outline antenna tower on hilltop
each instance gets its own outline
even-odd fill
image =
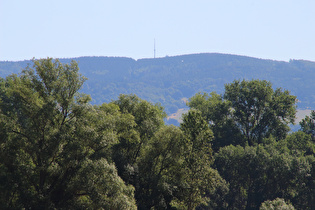
[[[154,40],[154,58],[156,58],[156,51],[155,42],[155,38]]]

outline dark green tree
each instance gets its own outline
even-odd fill
[[[279,141],[276,145],[276,146],[280,151],[284,151],[292,155],[297,155],[301,156],[314,155],[315,153],[315,143],[312,139],[312,135],[305,133],[301,131],[297,131],[288,135],[286,139]]]
[[[225,99],[231,102],[232,114],[233,119],[239,129],[250,145],[257,143],[261,143],[262,139],[271,135],[275,136],[278,139],[284,139],[289,129],[288,124],[294,124],[296,109],[296,97],[291,95],[287,90],[282,91],[280,87],[273,91],[271,83],[264,80],[254,80],[248,81],[242,80],[244,81],[234,81],[233,83],[225,85],[224,99]]]
[[[215,155],[215,167],[223,178],[229,183],[229,192],[225,197],[229,209],[258,209],[261,203],[267,200],[271,200],[280,197],[291,201],[293,205],[300,209],[311,209],[314,198],[313,194],[314,180],[313,168],[314,162],[314,156],[297,156],[286,152],[287,150],[281,151],[277,149],[277,145],[268,145],[248,146],[244,147],[231,145],[223,148]]]
[[[313,110],[312,109],[310,116],[306,116],[300,123],[301,129],[302,131],[308,134],[311,134],[314,141],[315,139],[315,111]]]
[[[112,128],[111,118],[102,117],[98,110],[89,104],[90,96],[77,93],[86,79],[78,73],[78,66],[74,61],[69,64],[61,64],[58,60],[46,59],[34,60],[33,68],[27,67],[19,76],[13,75],[1,80],[0,97],[0,180],[1,184],[0,200],[2,208],[51,209],[79,209],[88,208],[97,209],[101,208],[110,209],[136,209],[132,186],[126,186],[123,181],[118,175],[114,165],[110,163],[108,152],[110,147],[118,140]]]
[[[137,165],[135,159],[135,155],[139,148],[140,141],[140,135],[136,128],[136,123],[132,114],[128,113],[122,113],[118,105],[113,103],[105,103],[98,107],[104,118],[111,118],[110,125],[112,127],[113,131],[117,137],[117,141],[111,148],[111,156],[117,168],[119,175],[123,178],[125,182],[134,184],[133,181],[134,176],[137,171]]]
[[[231,101],[223,100],[222,96],[214,92],[209,94],[205,93],[198,93],[189,99],[188,106],[195,109],[201,111],[202,115],[209,123],[214,135],[214,139],[212,143],[212,146],[215,151],[218,151],[220,147],[232,144],[235,145],[241,145],[245,146],[245,141],[235,123],[232,118],[231,107]]]
[[[180,126],[181,129],[184,135],[184,152],[182,155],[183,161],[181,166],[182,170],[182,175],[180,180],[179,189],[180,193],[178,195],[171,203],[176,207],[182,209],[195,209],[199,205],[207,203],[208,199],[206,196],[206,192],[210,190],[214,187],[212,180],[215,175],[215,171],[210,167],[213,161],[211,143],[213,139],[213,133],[209,125],[202,115],[201,111],[195,110],[191,110],[183,116],[183,121]]]
[[[214,132],[214,148],[217,149],[219,147],[231,144],[245,146],[245,144],[252,145],[260,143],[263,139],[272,135],[276,137],[277,140],[284,139],[289,129],[289,124],[294,123],[296,110],[296,97],[291,95],[288,91],[279,89],[273,90],[270,82],[263,80],[244,81],[234,81],[233,83],[225,85],[225,92],[223,96],[213,93],[211,95],[203,94],[198,94],[190,99],[188,104],[191,108],[195,108],[201,111],[211,125]]]
[[[116,106],[121,116],[117,126],[118,143],[113,146],[112,151],[112,156],[118,170],[119,174],[126,182],[136,186],[139,181],[138,166],[138,158],[142,155],[143,149],[154,135],[164,124],[163,118],[167,117],[162,107],[158,104],[153,105],[153,104],[141,99],[135,95],[125,95],[121,94],[118,99],[105,106]],[[101,106],[104,108],[105,104]]]
[[[139,161],[139,186],[136,192],[136,197],[139,209],[171,209],[171,202],[174,198],[178,189],[178,180],[183,176],[182,161],[184,150],[183,140],[184,136],[182,132],[178,127],[172,126],[164,126],[158,131],[157,131],[145,148]]]
[[[117,136],[117,141],[111,148],[111,156],[117,168],[119,176],[127,183],[135,186],[135,197],[137,201],[137,204],[140,209],[147,209],[153,206],[166,206],[158,203],[166,196],[162,192],[158,193],[163,197],[156,197],[156,191],[159,189],[156,183],[160,183],[156,177],[150,176],[151,172],[143,162],[145,158],[146,151],[154,141],[157,132],[165,125],[163,120],[166,116],[166,115],[162,107],[158,104],[153,105],[153,104],[141,99],[135,95],[125,95],[121,94],[118,99],[107,104],[104,104],[98,107],[103,113],[104,117],[108,115],[113,116],[112,126]]]
[[[112,102],[118,106],[120,111],[124,114],[129,114],[133,116],[134,124],[134,128],[139,136],[138,142],[132,146],[134,148],[129,148],[129,152],[132,153],[129,160],[131,164],[136,163],[137,159],[141,153],[141,150],[158,129],[165,124],[163,120],[166,116],[163,107],[158,104],[154,105],[146,101],[141,99],[135,95],[124,95],[120,95],[118,100]]]
[[[212,132],[207,122],[202,116],[200,112],[195,110],[190,110],[184,117],[180,128],[173,126],[162,126],[147,143],[144,147],[139,158],[138,165],[139,174],[136,190],[136,197],[139,209],[170,209],[175,207],[181,209],[193,209],[202,204],[209,205],[209,201],[213,201],[210,205],[215,205],[221,202],[219,198],[215,197],[216,188],[220,188],[224,191],[227,189],[226,184],[215,170],[210,167],[213,160],[212,155],[211,142],[213,138]]]

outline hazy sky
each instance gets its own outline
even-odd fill
[[[187,0],[114,0],[110,1],[102,0],[0,0],[0,60],[21,60],[35,58],[53,57],[57,58],[85,56],[122,56],[131,57],[136,59],[154,57],[154,38],[156,42],[156,56],[160,57],[195,53],[214,52],[243,55],[277,60],[302,59],[315,61],[315,0]]]

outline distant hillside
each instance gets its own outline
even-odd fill
[[[148,100],[154,103],[159,102],[165,107],[168,114],[174,113],[180,109],[185,108],[185,102],[184,98],[188,98],[201,91],[210,92],[215,91],[222,94],[224,88],[224,84],[229,83],[236,79],[264,79],[272,82],[274,88],[280,87],[290,90],[292,94],[297,96],[299,101],[298,106],[299,109],[315,109],[315,62],[300,60],[292,60],[289,62],[259,59],[250,57],[224,54],[209,53],[207,54],[198,54],[184,55],[171,57],[144,59],[135,60],[130,58],[118,57],[86,57],[72,58],[79,63],[81,73],[89,79],[84,85],[82,91],[91,95],[95,104],[99,104],[117,99],[118,95],[122,93],[128,94],[133,93],[144,99]],[[18,73],[21,69],[26,67],[32,61],[22,61],[20,62],[0,62],[0,77],[4,77],[12,73]],[[59,59],[63,62],[69,62],[73,59]]]

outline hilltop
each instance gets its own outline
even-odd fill
[[[76,58],[58,59],[64,63],[69,63],[72,59],[79,63],[80,72],[88,79],[85,83],[81,91],[91,95],[94,104],[99,104],[117,99],[120,94],[135,94],[144,99],[154,103],[161,103],[165,108],[169,115],[186,108],[185,101],[198,92],[213,92],[222,93],[224,89],[224,84],[230,83],[234,80],[251,79],[256,79],[267,80],[272,83],[274,88],[281,87],[288,90],[299,99],[298,109],[302,110],[309,109],[315,109],[315,62],[303,60],[290,60],[289,62],[261,59],[251,57],[235,55],[212,53],[206,53],[202,54],[195,54],[158,58],[151,58],[135,60],[131,58],[121,57],[80,57]],[[0,77],[4,77],[12,73],[17,73],[31,63],[31,61],[22,61],[16,62],[4,61],[0,63]]]

